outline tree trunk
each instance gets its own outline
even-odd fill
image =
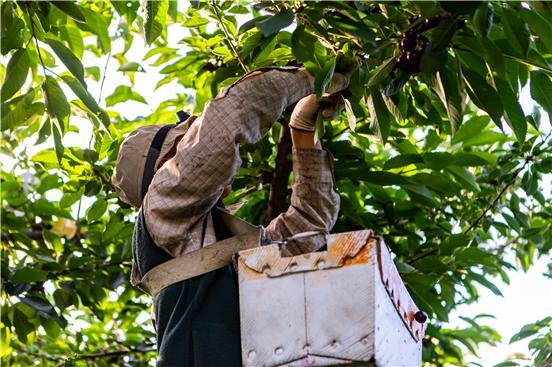
[[[292,146],[290,130],[287,124],[282,124],[278,145],[275,170],[272,178],[269,196],[268,213],[266,223],[267,224],[273,219],[286,210],[288,206],[287,191],[289,176],[292,170],[292,161],[288,159]]]

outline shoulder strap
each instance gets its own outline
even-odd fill
[[[150,184],[153,178],[155,170],[155,164],[159,157],[162,145],[170,129],[177,125],[170,125],[170,124],[161,127],[156,133],[152,142],[149,148],[148,153],[144,167],[144,170],[141,187],[141,199],[143,200],[148,190]]]

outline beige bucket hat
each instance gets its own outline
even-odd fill
[[[115,169],[111,178],[111,182],[117,194],[122,201],[137,208],[141,206],[142,200],[160,161],[170,150],[173,146],[177,137],[184,135],[187,131],[194,118],[191,118],[186,121],[175,125],[152,125],[141,127],[132,132],[124,141],[119,150]]]

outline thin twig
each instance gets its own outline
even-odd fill
[[[110,50],[107,56],[106,62],[104,68],[103,75],[100,87],[100,89],[97,102],[98,104],[100,103],[103,91],[104,83],[106,78],[107,70],[108,65],[111,58],[112,53],[111,50]]]
[[[94,359],[107,357],[118,356],[122,356],[127,355],[133,353],[146,353],[153,352],[157,349],[153,348],[148,348],[150,349],[134,349],[114,351],[108,351],[82,355],[78,355],[75,359],[79,360]]]
[[[241,58],[238,52],[236,47],[233,42],[233,38],[227,29],[224,23],[215,0],[211,0],[210,3],[214,10],[214,12],[220,24],[222,30],[225,35],[229,45],[233,52],[240,65],[247,74],[249,71],[247,67]]]
[[[46,71],[47,69],[42,58],[42,57],[38,43],[38,40],[35,33],[35,25],[31,15],[26,5],[26,10],[28,14],[30,22],[31,27],[32,37],[34,39],[38,57],[41,65],[43,69],[44,76],[46,77]]]

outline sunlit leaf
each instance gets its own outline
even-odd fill
[[[344,104],[349,127],[351,131],[355,131],[356,127],[356,117],[352,108],[351,104],[349,100],[344,98],[343,101]]]
[[[112,106],[118,103],[125,102],[131,100],[136,101],[142,103],[147,103],[144,97],[134,91],[129,86],[119,85],[115,90],[110,96],[106,97],[106,102],[107,106]]]
[[[146,9],[146,17],[144,26],[145,34],[146,39],[147,43],[151,45],[161,34],[165,23],[168,11],[169,4],[169,0],[157,0],[155,1],[147,0],[145,5]]]
[[[84,70],[82,65],[79,59],[64,45],[60,42],[52,39],[47,39],[44,41],[49,45],[64,64],[79,81],[86,87],[86,84],[84,80]]]
[[[1,26],[0,45],[1,54],[5,55],[12,50],[21,48],[23,44],[23,31],[25,24],[23,20],[20,17],[16,16],[17,7],[14,2],[2,2],[0,12],[1,10],[1,17],[0,22]]]
[[[326,90],[330,84],[333,76],[336,64],[336,58],[332,58],[327,60],[321,72],[315,75],[315,81],[314,85],[315,87],[315,91],[317,98],[321,98],[322,95],[326,93]]]
[[[29,57],[26,49],[19,49],[11,57],[7,65],[5,78],[0,91],[0,101],[4,102],[18,92],[26,81],[30,65]]]
[[[447,111],[447,115],[449,120],[452,133],[455,133],[459,126],[461,125],[463,113],[462,104],[462,98],[460,93],[458,76],[448,69],[444,69],[436,74],[436,90]]]
[[[62,132],[66,126],[70,112],[70,106],[63,91],[56,80],[50,76],[46,76],[46,78],[42,85],[46,104],[47,111],[51,119],[56,121]]]
[[[79,98],[89,109],[92,114],[99,118],[106,128],[110,123],[109,117],[104,110],[100,108],[96,101],[78,80],[67,75],[62,76],[63,80]]]
[[[544,73],[540,71],[531,71],[531,81],[530,88],[531,96],[536,102],[540,104],[543,109],[548,112],[549,115],[552,115],[552,95],[550,91],[552,90],[552,82],[548,76]]]
[[[548,36],[550,33],[550,29],[552,29],[552,21],[537,12],[531,11],[522,7],[519,9],[519,13],[524,21],[528,24],[529,28],[533,31],[534,34],[538,35],[538,39],[547,47],[548,52],[552,52],[552,39]]]
[[[466,81],[467,91],[472,101],[480,108],[486,111],[493,120],[497,126],[501,127],[501,119],[504,109],[501,99],[496,90],[491,86],[477,73],[467,68],[463,68],[464,81]]]
[[[391,126],[391,116],[381,95],[379,91],[374,88],[371,88],[371,92],[368,98],[368,107],[370,111],[371,125],[376,128],[382,141],[386,141],[389,135]]]

